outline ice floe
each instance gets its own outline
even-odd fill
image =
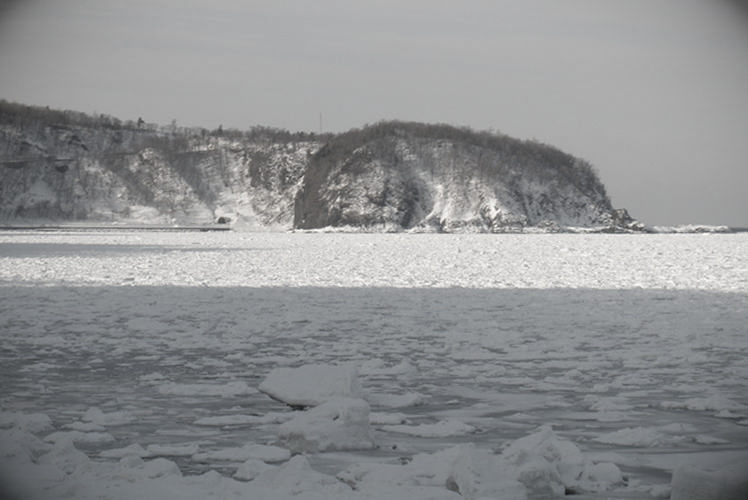
[[[709,469],[687,465],[677,467],[673,473],[671,485],[672,485],[671,500],[744,500],[748,491],[748,460],[743,460],[724,465],[716,469]]]
[[[316,406],[336,397],[351,398],[361,398],[361,389],[358,378],[358,373],[356,365],[352,363],[337,366],[313,364],[304,365],[297,368],[289,368],[283,367],[273,369],[259,386],[259,390],[271,397],[292,406],[301,407]]]
[[[238,462],[245,462],[251,460],[259,460],[267,463],[284,462],[291,458],[291,450],[275,446],[265,445],[250,443],[241,447],[233,448],[224,448],[219,450],[197,453],[192,456],[192,460],[199,462],[229,461]]]
[[[746,438],[745,353],[746,268],[744,236],[599,238],[572,236],[418,238],[311,235],[136,235],[130,234],[18,235],[13,259],[0,255],[5,307],[14,314],[4,319],[0,403],[0,485],[18,499],[201,499],[208,498],[321,499],[548,498],[578,491],[585,497],[668,498],[671,472],[687,465],[702,473],[703,483],[731,483],[715,463],[744,454]],[[673,477],[673,495],[684,495],[683,476],[699,476],[685,469]],[[26,250],[45,253],[43,259],[23,256]]]
[[[164,383],[157,386],[157,391],[164,395],[187,396],[208,396],[227,397],[241,395],[254,394],[256,390],[243,381],[233,381],[225,383],[218,384],[200,383],[186,384],[171,382]]]
[[[399,425],[385,425],[381,426],[382,431],[394,432],[422,437],[441,437],[458,436],[472,433],[478,430],[473,426],[457,420],[451,419],[449,420],[441,420],[437,422],[413,425],[397,424]]]
[[[371,432],[369,417],[370,410],[369,405],[365,400],[339,397],[335,397],[322,404],[304,412],[300,412],[292,419],[280,425],[278,432],[278,439],[281,444],[295,453],[309,453],[336,450],[354,450],[371,449],[375,447]]]

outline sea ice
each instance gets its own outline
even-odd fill
[[[39,465],[53,465],[67,474],[71,474],[79,467],[83,465],[88,464],[90,460],[86,454],[77,449],[71,439],[56,441],[51,450],[47,453],[38,458]]]
[[[103,427],[110,426],[115,426],[128,424],[136,420],[136,417],[131,413],[127,411],[116,411],[108,413],[103,412],[99,407],[90,407],[80,419]]]
[[[609,433],[598,436],[593,440],[602,443],[636,447],[654,447],[662,445],[666,441],[666,437],[652,428],[635,427],[637,428],[625,428]]]
[[[295,498],[344,499],[525,498],[560,491],[600,492],[616,487],[615,497],[668,497],[671,470],[690,462],[713,479],[724,480],[721,469],[703,467],[720,457],[727,461],[745,449],[748,403],[744,390],[746,375],[746,236],[580,235],[418,235],[209,234],[0,232],[0,276],[5,310],[0,353],[0,474],[27,486],[15,498],[190,499]],[[380,448],[307,455],[314,468],[295,457],[279,466],[262,465],[272,450],[249,447],[271,442],[285,422],[295,421],[299,437],[329,443],[347,441],[332,412],[305,420],[334,396],[324,393],[330,379],[361,405],[364,398],[374,411],[351,434],[375,439]],[[419,436],[395,433],[380,427],[402,425],[426,431],[430,422],[452,422],[479,428],[478,433]],[[552,434],[516,439],[505,454],[493,451],[549,421],[569,440]],[[254,390],[266,373],[267,394],[309,411],[292,412]],[[145,460],[154,453],[176,453],[174,459]],[[278,459],[289,456],[290,449],[275,447]],[[111,435],[120,448],[105,450]],[[50,434],[55,446],[38,438]],[[627,483],[617,467],[627,469]]]
[[[199,445],[194,443],[187,443],[183,444],[175,444],[171,445],[151,444],[146,447],[147,457],[187,457],[195,455],[199,449]]]
[[[745,500],[748,492],[748,460],[743,460],[722,466],[716,470],[712,470],[690,466],[678,466],[673,473],[671,484],[672,490],[670,500]]]
[[[51,420],[48,415],[41,413],[26,414],[18,412],[0,412],[0,429],[13,428],[18,428],[33,433],[37,433],[50,430],[53,428]]]
[[[371,433],[369,418],[370,409],[366,400],[337,397],[311,409],[300,413],[291,420],[281,425],[278,432],[279,443],[288,448],[294,453],[309,453],[333,450],[355,450],[372,449],[375,445]]]
[[[361,392],[356,365],[351,363],[336,366],[315,364],[304,365],[297,368],[289,368],[283,367],[273,369],[259,386],[259,390],[272,398],[285,403],[291,406],[306,407],[319,405],[335,397],[352,398],[361,398]]]
[[[367,496],[378,498],[408,496],[415,495],[415,498],[472,499],[485,498],[500,498],[510,500],[523,500],[527,499],[525,486],[518,481],[515,470],[500,456],[486,450],[479,450],[472,444],[462,444],[431,454],[416,454],[410,462],[403,465],[363,463],[353,465],[337,474],[337,478]]]
[[[291,453],[288,449],[275,446],[263,445],[251,443],[241,447],[233,448],[225,448],[220,450],[198,453],[192,456],[192,460],[199,462],[225,461],[244,462],[250,460],[258,460],[269,463],[284,462],[291,458]]]
[[[162,384],[157,387],[158,392],[164,395],[187,396],[213,396],[228,397],[240,395],[246,395],[256,393],[256,390],[243,381],[233,381],[219,384],[198,383],[190,384],[182,384],[173,382],[169,382]]]
[[[262,472],[250,483],[254,486],[295,496],[311,494],[313,498],[321,493],[326,493],[333,496],[350,493],[350,488],[331,476],[314,471],[308,461],[303,455],[296,455],[285,464]]]
[[[77,443],[83,443],[94,444],[111,442],[115,440],[111,434],[104,432],[85,432],[74,430],[70,431],[57,431],[45,436],[44,440],[48,442],[55,443],[68,440]]]
[[[143,458],[150,456],[149,452],[138,443],[134,443],[123,448],[119,448],[106,450],[102,451],[99,455],[103,458],[122,458],[128,456],[135,456]]]
[[[247,481],[251,481],[263,473],[272,470],[276,467],[258,459],[250,458],[240,465],[235,472],[233,477],[238,480]]]
[[[292,418],[293,414],[289,413],[275,412],[269,412],[263,415],[250,415],[242,414],[205,417],[199,419],[194,422],[195,425],[215,427],[242,426],[256,424],[282,423]]]
[[[367,393],[366,398],[371,404],[383,407],[397,409],[421,405],[427,401],[428,397],[422,394],[414,392],[409,392],[402,394]]]
[[[717,411],[715,412],[738,410],[744,410],[748,409],[743,405],[736,403],[730,399],[720,394],[715,394],[705,397],[690,398],[683,401],[666,401],[661,403],[662,407],[668,409],[684,409],[696,411]]]
[[[470,425],[460,421],[452,419],[453,420],[443,420],[430,424],[406,425],[385,425],[381,427],[383,431],[394,432],[422,437],[443,437],[456,436],[468,434],[475,432],[476,428]]]
[[[623,477],[620,470],[614,463],[594,463],[585,457],[575,444],[557,436],[550,426],[545,425],[532,434],[516,440],[509,444],[502,452],[502,456],[519,469],[519,480],[531,491],[537,494],[551,493],[562,496],[566,490],[604,491],[623,484]]]

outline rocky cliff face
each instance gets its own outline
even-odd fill
[[[587,163],[548,146],[497,135],[476,133],[451,127],[401,123],[385,123],[338,136],[321,148],[311,160],[296,200],[295,223],[297,227],[309,229],[330,226],[347,226],[391,230],[506,232],[534,228],[540,230],[558,230],[571,227],[595,227],[601,230],[627,229],[636,225],[625,212],[614,210],[599,179]]]
[[[151,126],[119,123],[102,125],[99,120],[66,119],[66,115],[52,112],[50,117],[38,110],[44,117],[21,121],[0,115],[0,220],[31,219],[115,221],[161,224],[203,224],[223,220],[254,228],[288,228],[292,227],[294,198],[310,157],[320,146],[316,141],[268,129],[244,133],[183,129],[156,128]]]
[[[623,212],[613,210],[602,185],[588,164],[548,146],[450,127],[389,122],[338,135],[316,136],[259,128],[246,132],[161,127],[69,112],[59,112],[0,102],[0,219],[8,223],[22,219],[109,221],[160,224],[199,224],[227,222],[250,229],[304,229],[344,227],[376,231],[477,231],[556,230],[574,226],[607,230],[636,229],[636,224]]]

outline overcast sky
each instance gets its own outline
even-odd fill
[[[385,119],[448,123],[550,143],[595,165],[616,207],[624,207],[646,224],[708,223],[748,226],[748,19],[738,1],[720,0],[315,0],[0,0],[0,99],[159,123],[245,129],[258,124],[298,131],[319,131],[321,114],[324,131],[340,131]]]

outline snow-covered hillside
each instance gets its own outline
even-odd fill
[[[294,134],[260,127],[247,132],[157,126],[66,112],[60,112],[0,102],[0,220],[46,220],[172,224],[204,224],[222,222],[249,229],[309,229],[341,227],[378,231],[498,232],[528,230],[554,231],[575,228],[614,231],[642,229],[624,210],[614,210],[599,179],[587,163],[543,144],[439,125],[388,122],[337,135]]]
[[[260,133],[233,135],[193,129],[158,129],[144,125],[109,127],[87,123],[55,123],[56,119],[40,119],[19,123],[4,116],[0,123],[0,156],[7,159],[0,168],[0,217],[6,220],[23,218],[30,219],[114,221],[160,224],[205,224],[223,220],[259,228],[292,226],[293,198],[309,157],[319,145],[308,140],[275,140]]]
[[[304,229],[329,226],[378,227],[390,230],[408,229],[444,232],[500,232],[524,230],[530,228],[549,231],[579,227],[606,230],[625,230],[639,227],[625,212],[613,209],[602,184],[589,164],[549,146],[493,134],[477,133],[447,126],[396,122],[384,123],[338,136],[325,145],[312,159],[296,204],[296,225]]]

